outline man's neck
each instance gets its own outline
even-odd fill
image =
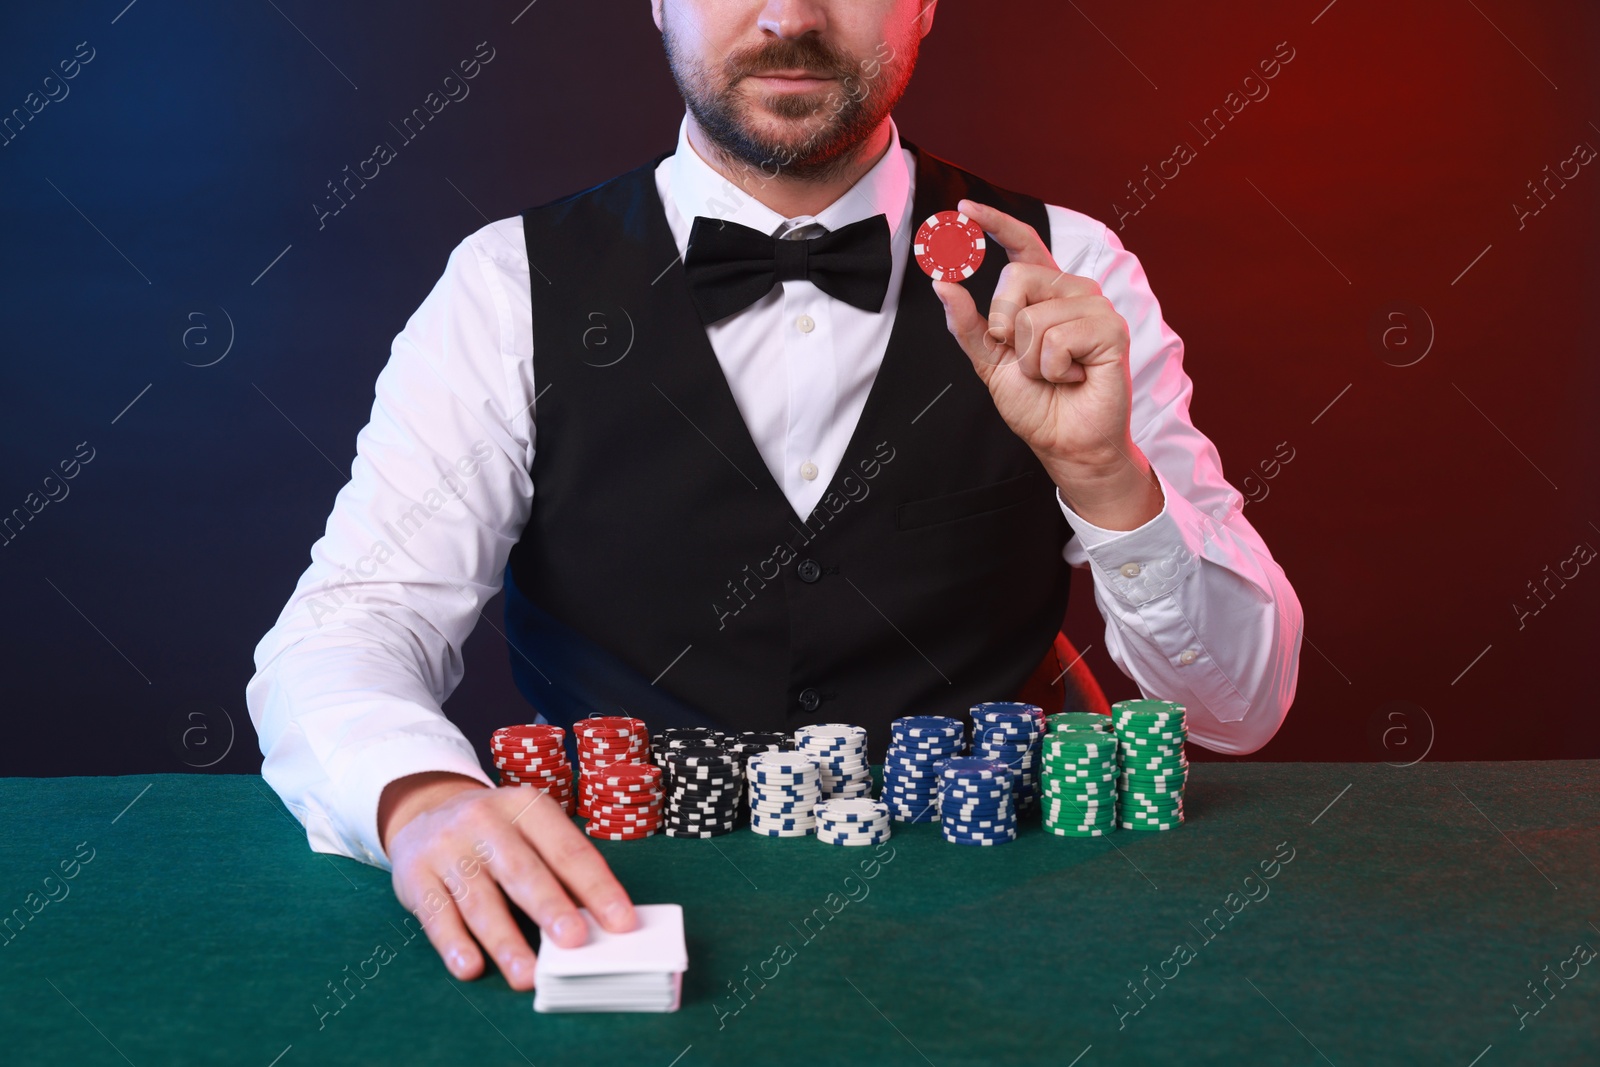
[[[836,176],[825,181],[805,181],[789,177],[780,169],[776,176],[736,160],[730,160],[712,144],[691,114],[687,118],[689,144],[703,161],[753,198],[785,218],[818,214],[845,193],[883,157],[891,141],[891,127],[887,119],[858,148],[849,165]]]

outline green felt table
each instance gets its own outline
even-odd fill
[[[3,909],[14,914],[0,951],[0,1059],[15,1064],[604,1064],[693,1067],[698,1064],[1150,1064],[1596,1063],[1600,1018],[1600,966],[1575,962],[1575,945],[1599,949],[1600,761],[1435,765],[1195,764],[1188,792],[1189,823],[1177,831],[1062,840],[1029,825],[1014,844],[984,849],[944,844],[935,825],[901,826],[878,851],[737,833],[710,841],[655,839],[600,846],[637,901],[683,904],[690,956],[681,1011],[667,1015],[542,1015],[494,974],[467,984],[450,979],[421,935],[409,941],[385,871],[313,852],[275,795],[255,776],[173,776],[3,780]],[[36,914],[48,877],[75,857],[92,855]],[[340,1008],[328,989],[364,969]]]

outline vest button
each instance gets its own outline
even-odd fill
[[[805,559],[799,563],[796,571],[803,582],[812,583],[818,581],[822,574],[822,567],[814,559]]]
[[[820,694],[816,690],[811,688],[806,688],[799,695],[799,702],[801,706],[805,711],[810,712],[815,711],[820,704],[821,700]]]

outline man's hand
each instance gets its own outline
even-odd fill
[[[520,787],[488,788],[472,779],[450,774],[424,774],[398,780],[385,789],[379,811],[380,834],[393,866],[393,884],[397,899],[421,921],[429,939],[455,978],[472,979],[484,973],[483,946],[514,990],[532,989],[535,955],[510,914],[507,898],[537,923],[543,935],[566,948],[584,943],[587,930],[573,900],[588,908],[599,924],[613,933],[631,930],[637,922],[631,901],[589,839],[573,823],[560,804],[542,792]]]
[[[1132,441],[1129,424],[1132,394],[1128,326],[1093,279],[1064,273],[1034,228],[998,209],[963,199],[957,206],[1005,248],[1010,260],[1001,273],[986,322],[977,312],[972,296],[958,283],[933,282],[934,291],[945,307],[948,328],[966,352],[1008,426],[1035,452],[1068,504],[1088,521],[1108,529],[1134,529],[1160,512],[1163,498],[1146,458]]]

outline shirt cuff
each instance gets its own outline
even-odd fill
[[[353,821],[346,829],[353,835],[359,858],[384,870],[393,867],[382,846],[377,823],[378,806],[383,791],[390,783],[410,775],[428,772],[448,772],[463,775],[493,787],[465,738],[455,743],[436,734],[401,735],[366,748],[348,766],[342,776],[340,807]]]
[[[1099,584],[1135,608],[1170,593],[1197,567],[1204,542],[1212,537],[1222,520],[1209,520],[1151,465],[1164,497],[1161,511],[1141,526],[1129,531],[1106,530],[1081,517],[1066,504],[1057,488],[1058,504],[1095,571]]]

